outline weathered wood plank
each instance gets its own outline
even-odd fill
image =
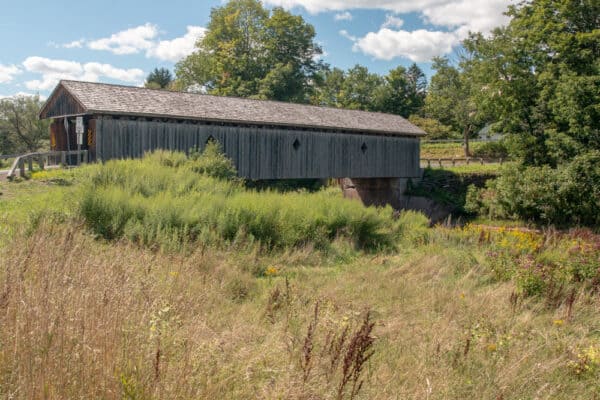
[[[419,175],[419,153],[420,147],[418,138],[368,135],[254,127],[242,127],[150,121],[99,119],[97,126],[98,158],[102,160],[137,157],[160,148],[188,152],[193,146],[203,150],[210,137],[219,142],[225,152],[234,162],[241,176],[251,179],[279,179],[332,178],[415,177]],[[298,140],[298,147],[293,145]]]

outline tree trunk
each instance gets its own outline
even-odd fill
[[[463,132],[464,138],[464,145],[465,157],[470,157],[469,139],[470,133],[470,128],[468,127],[466,127]]]

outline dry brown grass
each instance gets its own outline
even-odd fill
[[[360,366],[355,385],[362,385],[355,398],[384,399],[511,399],[526,398],[547,399],[600,398],[599,373],[575,374],[568,361],[577,360],[577,350],[600,342],[599,297],[578,293],[567,322],[567,304],[553,309],[534,299],[511,301],[514,288],[510,282],[494,283],[481,265],[483,255],[466,248],[430,244],[383,256],[357,254],[344,260],[324,258],[308,249],[266,256],[253,252],[196,251],[186,256],[157,253],[124,243],[105,243],[94,239],[79,225],[40,226],[30,237],[19,236],[0,256],[0,398],[18,399],[102,398],[106,399],[277,398],[318,399],[351,398],[356,360]],[[273,267],[268,277],[257,277],[256,272]],[[356,349],[363,346],[365,351],[358,357]],[[350,375],[340,395],[340,387]]]

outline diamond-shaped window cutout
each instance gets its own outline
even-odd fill
[[[294,150],[298,150],[301,144],[300,143],[298,139],[296,139],[293,144],[293,146]]]
[[[367,153],[366,152],[368,148],[366,144],[366,143],[363,142],[362,147],[361,145],[361,150],[363,153]]]

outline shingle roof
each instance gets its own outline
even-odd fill
[[[59,83],[79,102],[87,114],[97,113],[102,114],[136,115],[150,117],[164,117],[239,123],[336,129],[385,134],[417,136],[425,135],[423,131],[400,116],[388,114],[270,101],[257,100],[168,91],[116,85],[65,80]]]

